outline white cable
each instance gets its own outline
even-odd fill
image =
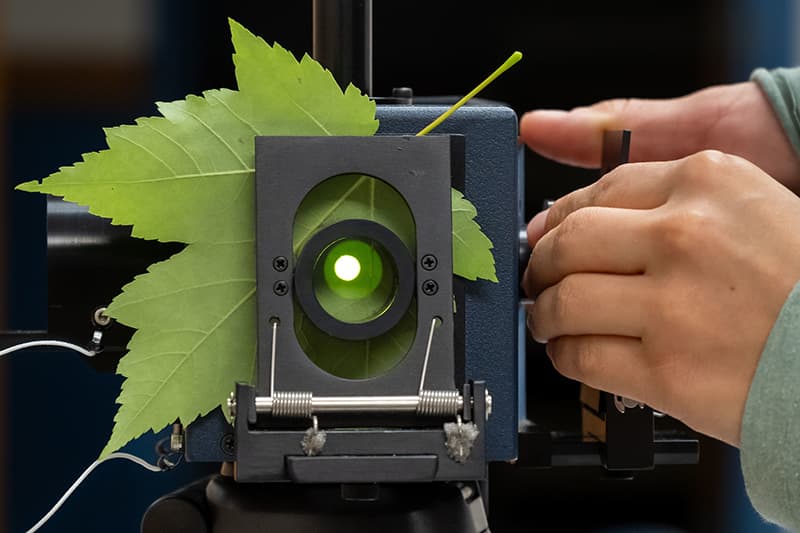
[[[69,349],[88,357],[92,357],[96,355],[96,352],[88,350],[80,346],[68,342],[53,340],[41,340],[22,343],[2,350],[0,350],[0,357],[10,354],[14,352],[30,348],[39,347],[53,347]]]
[[[441,321],[438,317],[434,317],[432,320],[428,338],[426,350],[424,358],[423,365],[419,387],[418,395],[422,395],[424,388],[429,358],[431,350],[434,331],[437,325],[437,321]]]
[[[96,468],[101,464],[106,461],[114,459],[125,459],[133,462],[153,472],[161,472],[165,470],[157,466],[153,465],[138,457],[130,454],[118,452],[119,453],[113,453],[101,460],[96,461],[90,465],[63,495],[47,514],[42,517],[33,527],[29,529],[26,533],[34,533],[40,529],[55,514],[78,487],[92,472]]]

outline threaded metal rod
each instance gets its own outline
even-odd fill
[[[332,413],[414,413],[424,416],[454,416],[463,412],[464,404],[463,396],[456,390],[424,391],[422,395],[394,396],[362,396],[316,397],[306,392],[277,392],[271,397],[255,397],[256,412],[260,414],[270,414],[281,417],[307,418],[315,414]]]

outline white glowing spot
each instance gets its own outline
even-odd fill
[[[334,264],[334,272],[338,278],[344,281],[352,281],[360,274],[361,266],[359,261],[353,255],[343,255],[337,259]]]

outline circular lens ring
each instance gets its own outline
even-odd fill
[[[295,294],[302,309],[313,323],[324,332],[334,337],[350,340],[365,340],[384,334],[394,327],[406,313],[411,302],[415,285],[414,280],[415,276],[414,263],[408,250],[398,236],[384,226],[368,220],[352,219],[342,221],[322,229],[311,238],[301,252],[296,265],[294,279]],[[368,239],[378,242],[393,260],[398,278],[397,288],[393,302],[386,311],[374,319],[363,323],[348,323],[337,319],[329,314],[321,305],[314,294],[313,281],[314,268],[318,257],[330,244],[343,238],[352,239]]]

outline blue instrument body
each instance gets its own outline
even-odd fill
[[[524,323],[519,304],[519,232],[524,223],[524,183],[523,152],[518,143],[518,118],[512,109],[499,105],[463,106],[429,135],[457,134],[465,136],[465,176],[462,193],[477,207],[477,222],[492,242],[498,283],[481,280],[464,282],[464,325],[464,371],[466,380],[484,380],[492,396],[492,413],[488,421],[486,440],[486,458],[490,461],[508,461],[516,458],[520,398],[524,398],[524,371],[519,370],[525,359],[519,352],[524,350]],[[187,427],[186,456],[188,461],[217,462],[234,460],[230,450],[223,445],[224,438],[233,431],[220,412],[216,411]],[[378,134],[414,134],[444,112],[447,107],[432,105],[378,105],[376,115],[380,123]]]

